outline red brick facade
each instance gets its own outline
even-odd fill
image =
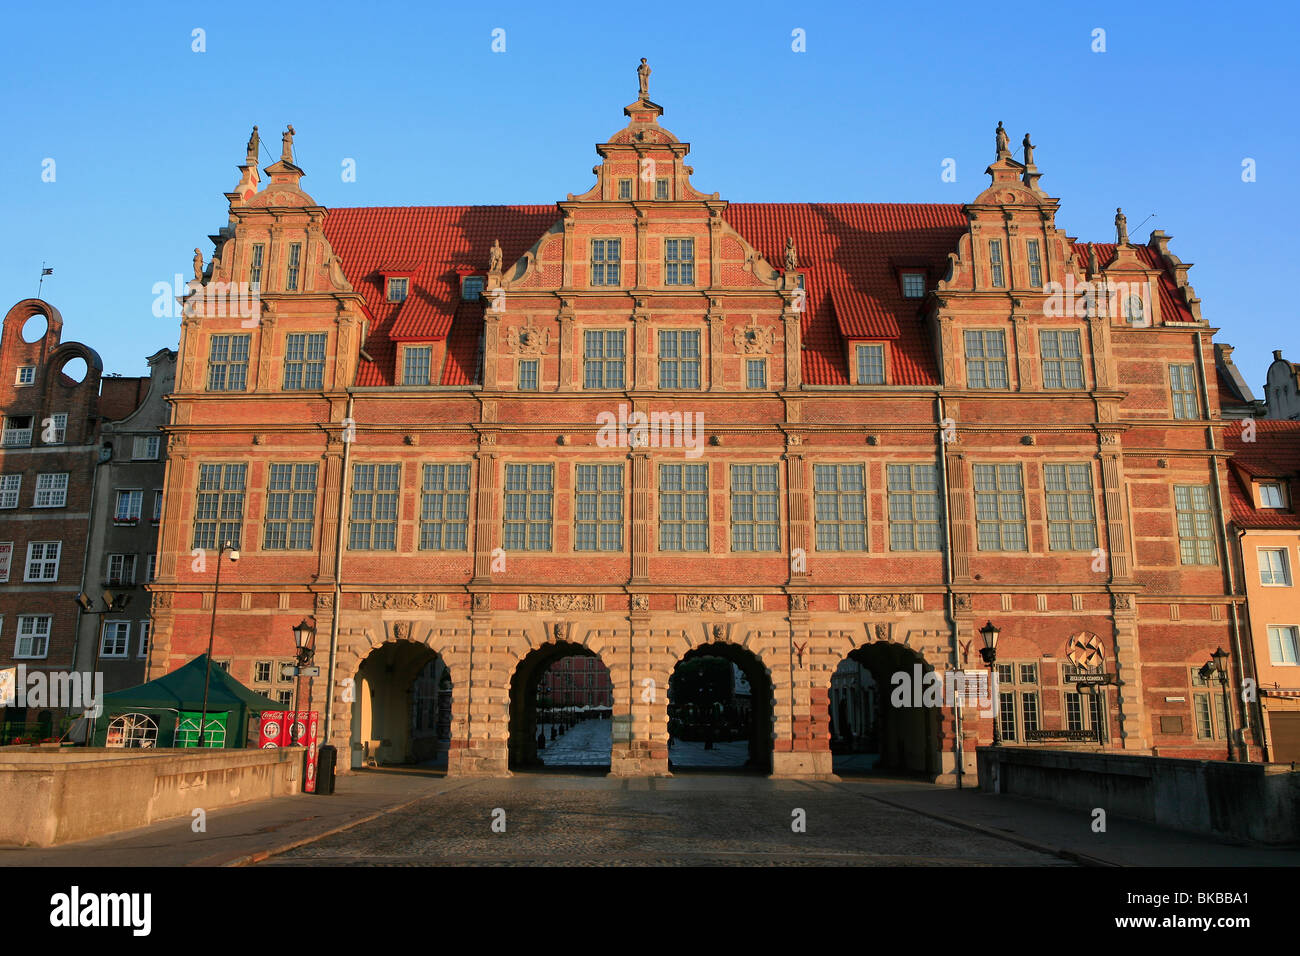
[[[613,773],[667,772],[667,683],[677,660],[701,645],[724,647],[771,702],[771,771],[782,776],[830,773],[828,705],[831,676],[843,657],[861,648],[885,694],[895,672],[980,668],[978,627],[991,618],[1002,630],[997,661],[1010,665],[1008,735],[1094,724],[1088,699],[1063,680],[1072,639],[1120,682],[1105,689],[1102,744],[1068,744],[1184,756],[1220,756],[1219,744],[1196,738],[1188,675],[1220,644],[1238,656],[1237,615],[1225,576],[1224,467],[1211,329],[1162,233],[1145,246],[1118,243],[1079,245],[1056,226],[1057,203],[1038,187],[1038,168],[1015,161],[1000,134],[989,187],[968,204],[736,205],[692,187],[687,146],[658,124],[662,109],[643,96],[625,110],[629,124],[600,146],[596,185],[553,206],[324,209],[301,190],[290,139],[262,189],[251,150],[204,284],[260,281],[260,311],[250,317],[196,312],[183,320],[155,613],[154,675],[206,649],[217,541],[238,533],[241,561],[223,568],[215,653],[245,682],[255,660],[290,656],[292,624],[315,614],[319,662],[334,678],[315,682],[344,769],[361,742],[354,718],[369,699],[356,682],[364,659],[387,643],[410,641],[442,656],[453,678],[451,773],[503,773],[522,739],[516,677],[571,644],[600,657],[613,680]],[[991,719],[947,706],[896,715],[897,765],[948,777],[993,733]],[[700,432],[611,433],[621,408],[702,426]],[[1080,306],[1047,293],[1091,281],[1131,284]],[[1184,496],[1188,536],[1181,542],[1174,497]]]

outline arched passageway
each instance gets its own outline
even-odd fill
[[[509,761],[510,769],[583,768],[608,770],[611,764],[613,687],[607,667],[597,654],[579,644],[559,642],[532,651],[519,663],[512,678],[510,692]]]
[[[899,643],[871,643],[851,651],[833,673],[830,688],[829,713],[833,772],[840,775],[884,771],[933,776],[941,772],[938,745],[940,707],[935,705],[935,693],[926,694],[927,676],[933,669],[916,653]]]
[[[696,647],[681,658],[670,677],[668,693],[669,766],[671,770],[712,769],[750,770],[771,773],[773,742],[772,683],[764,665],[753,653],[737,645],[718,642]]]
[[[445,767],[451,735],[453,690],[450,674],[442,658],[425,645],[405,641],[383,644],[368,655],[358,668],[353,706],[352,741],[353,767],[389,764],[426,764]]]

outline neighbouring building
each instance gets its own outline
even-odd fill
[[[1273,354],[1274,360],[1270,365],[1266,373],[1265,396],[1268,418],[1282,420],[1300,420],[1300,366],[1283,359],[1281,350],[1274,350]]]
[[[1119,212],[1113,241],[1081,243],[1060,228],[1028,135],[1016,156],[1000,123],[987,187],[962,203],[733,203],[693,186],[688,146],[662,126],[644,63],[625,125],[597,147],[596,183],[549,205],[326,209],[303,190],[289,130],[279,160],[258,174],[256,129],[211,260],[195,262],[201,289],[256,289],[252,318],[191,308],[182,323],[154,611],[151,674],[170,671],[204,650],[215,605],[218,647],[236,679],[251,683],[258,662],[293,656],[291,627],[310,614],[317,624],[315,700],[344,769],[359,764],[369,742],[409,735],[413,683],[436,658],[450,675],[450,774],[498,774],[535,761],[537,677],[558,658],[580,654],[607,669],[613,694],[611,772],[667,773],[668,685],[677,662],[700,652],[732,659],[752,689],[751,763],[787,777],[831,772],[832,675],[850,654],[885,693],[895,676],[980,668],[980,625],[996,622],[1001,736],[1010,743],[1215,759],[1223,750],[1198,734],[1195,670],[1221,645],[1240,679],[1242,642],[1226,532],[1227,470],[1212,328],[1163,231],[1135,244]],[[950,780],[992,736],[994,719],[945,703],[890,711],[879,745],[888,765]],[[1240,756],[1259,756],[1258,720],[1235,704],[1228,713]],[[214,588],[217,550],[227,541],[242,552]]]
[[[1231,526],[1238,572],[1243,577],[1254,666],[1250,671],[1257,680],[1258,708],[1268,760],[1276,762],[1300,762],[1300,595],[1294,578],[1300,554],[1300,516],[1295,507],[1300,488],[1300,421],[1265,421],[1227,432],[1227,446],[1231,451]],[[1197,735],[1222,736],[1222,715],[1197,698]]]
[[[1216,383],[1218,389],[1221,416],[1226,419],[1265,418],[1268,414],[1265,402],[1254,398],[1252,391],[1232,359],[1234,348],[1230,345],[1222,343],[1215,343],[1214,348]]]

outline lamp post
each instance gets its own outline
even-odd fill
[[[989,620],[980,630],[981,635],[984,645],[980,650],[981,656],[990,669],[990,694],[995,693],[995,686],[994,669],[996,662],[996,648],[1000,633],[1000,629]],[[992,746],[1001,746],[1000,723],[1000,716],[998,712],[998,707],[994,706]]]
[[[222,558],[229,550],[231,562],[239,561],[239,550],[226,540],[221,546],[218,555],[210,628],[205,675],[203,703],[198,729],[198,735],[196,746],[200,748],[204,746],[203,737],[204,726],[206,722],[207,707],[212,659],[216,615],[219,596],[220,574],[222,563]]]
[[[296,651],[296,663],[298,669],[310,665],[314,655],[314,642],[316,631],[314,619],[304,618],[300,623],[292,628]],[[301,673],[295,673],[294,709],[290,721],[291,734],[290,745],[297,743],[298,713],[299,696],[301,681]]]
[[[1233,733],[1233,726],[1230,700],[1227,692],[1228,676],[1227,663],[1230,655],[1220,647],[1211,655],[1211,659],[1199,671],[1201,677],[1207,681],[1217,673],[1220,682],[1224,700],[1224,715],[1226,724],[1227,752],[1227,761],[1235,761],[1232,737]]]

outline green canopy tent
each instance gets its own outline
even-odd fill
[[[138,686],[104,694],[103,710],[95,725],[94,746],[107,746],[111,730],[113,747],[186,747],[196,745],[198,720],[203,708],[205,675],[208,665],[207,654],[202,654],[183,666],[161,677]],[[250,718],[265,711],[286,710],[284,706],[245,687],[218,665],[211,668],[208,687],[204,746],[244,747],[247,743]]]

